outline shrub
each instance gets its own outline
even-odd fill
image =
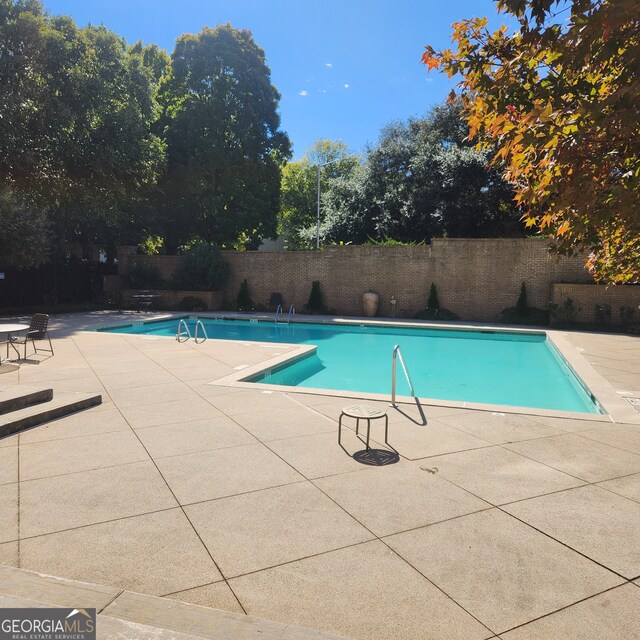
[[[325,314],[327,309],[324,303],[319,281],[313,281],[308,301],[304,307],[305,311],[312,314]]]
[[[595,319],[597,324],[602,325],[608,325],[610,321],[612,313],[612,309],[610,305],[606,303],[601,305],[597,304],[594,307],[594,313]]]
[[[238,311],[253,311],[255,307],[255,304],[250,294],[248,283],[246,279],[244,279],[241,284],[237,298],[236,306]]]
[[[200,298],[195,296],[185,296],[182,300],[178,306],[178,310],[185,311],[207,311],[207,306],[204,301]]]
[[[503,321],[508,324],[545,325],[549,324],[549,311],[529,306],[526,285],[524,280],[521,285],[519,296],[515,306],[506,308],[499,313]]]
[[[440,310],[440,304],[438,296],[437,289],[435,283],[431,284],[430,292],[427,304],[427,308],[429,309]]]
[[[417,319],[428,320],[432,320],[449,321],[458,320],[459,316],[453,312],[447,309],[441,307],[435,283],[432,283],[426,308],[417,312],[414,317]]]
[[[417,319],[428,320],[432,320],[449,321],[458,320],[459,316],[452,311],[442,308],[439,309],[426,307],[427,308],[417,312],[414,317]]]
[[[131,288],[137,289],[152,288],[161,288],[165,286],[165,282],[163,280],[158,269],[154,266],[140,260],[135,260],[128,265],[127,276],[128,282]]]
[[[217,246],[200,241],[190,247],[182,257],[173,275],[173,281],[176,288],[189,291],[210,291],[219,290],[226,281],[229,275],[229,264],[222,257]]]
[[[552,318],[554,318],[556,324],[563,326],[569,326],[575,324],[577,315],[579,308],[576,308],[571,298],[567,297],[562,304],[549,303],[549,311]]]

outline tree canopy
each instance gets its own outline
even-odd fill
[[[459,104],[435,107],[427,117],[392,123],[384,128],[376,145],[368,149],[363,162],[346,175],[329,180],[323,199],[324,216],[321,231],[323,242],[350,242],[359,243],[389,239],[406,242],[428,241],[433,237],[487,237],[522,234],[510,187],[496,169],[488,167],[489,152],[475,150],[466,140],[468,129],[460,114]],[[308,238],[315,233],[315,228],[311,227],[300,233]]]
[[[494,148],[496,165],[504,165],[504,176],[514,184],[517,201],[523,207],[526,224],[552,236],[560,253],[589,252],[588,266],[598,280],[617,283],[640,282],[640,14],[637,0],[499,0],[498,9],[517,20],[520,28],[513,34],[505,27],[491,33],[484,18],[456,22],[453,33],[454,50],[436,51],[428,45],[422,59],[429,69],[441,68],[451,77],[458,76],[471,138],[477,138],[480,149]]]
[[[280,95],[271,82],[263,50],[258,47],[249,31],[235,29],[227,24],[213,28],[205,27],[198,35],[184,35],[179,38],[171,58],[169,72],[162,81],[159,98],[162,109],[161,125],[167,142],[168,154],[167,172],[161,186],[165,212],[165,233],[174,245],[195,236],[229,247],[255,247],[263,237],[275,236],[282,165],[290,154],[290,144],[287,136],[280,129],[280,119],[277,111]]]
[[[344,142],[321,139],[305,152],[301,160],[288,163],[283,169],[280,210],[278,224],[278,235],[284,239],[286,248],[291,249],[303,249],[315,246],[315,226],[317,214],[317,192],[318,166],[320,165],[321,194],[327,191],[331,182],[338,178],[350,177],[360,162],[359,156],[349,153]],[[301,236],[301,231],[313,226],[314,234]]]

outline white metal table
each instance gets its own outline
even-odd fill
[[[28,330],[30,325],[15,323],[0,323],[0,335],[6,334],[7,354],[5,360],[8,360],[9,354],[9,346],[11,345],[14,350],[19,357],[19,352],[15,346],[12,342],[12,334],[19,333]],[[2,365],[2,358],[0,354],[0,365]]]

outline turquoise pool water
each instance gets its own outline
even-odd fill
[[[543,333],[427,329],[364,325],[314,324],[304,323],[278,324],[270,322],[202,318],[209,338],[255,342],[289,343],[317,345],[317,352],[292,364],[254,376],[249,381],[280,385],[389,394],[391,381],[391,358],[394,345],[400,345],[418,397],[594,413],[601,413],[597,404]],[[102,329],[109,332],[175,336],[178,320],[174,320]],[[398,362],[398,395],[410,395],[409,388]],[[193,335],[197,317],[186,320]]]

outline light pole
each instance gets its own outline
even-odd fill
[[[321,168],[334,163],[339,162],[343,158],[339,158],[334,160],[322,163],[316,165],[317,169],[317,213],[316,236],[316,249],[320,250],[319,249],[320,245],[319,239],[320,231],[320,218],[321,196]]]

